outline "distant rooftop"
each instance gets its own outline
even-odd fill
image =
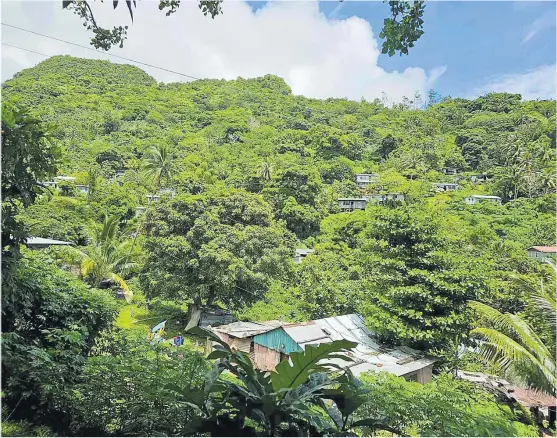
[[[474,198],[485,199],[501,199],[500,197],[491,195],[471,195],[470,197]]]
[[[50,239],[38,237],[29,237],[27,240],[27,245],[30,246],[44,246],[65,245],[71,245],[71,243],[69,242]]]
[[[557,253],[557,246],[533,246],[529,248],[528,249],[528,250],[532,250],[533,249],[540,252],[549,253]]]

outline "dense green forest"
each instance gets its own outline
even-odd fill
[[[332,435],[368,435],[381,429],[402,435],[449,436],[505,436],[538,435],[540,427],[523,407],[505,405],[489,393],[454,377],[455,370],[488,371],[554,395],[555,359],[544,361],[539,354],[555,350],[555,325],[540,308],[531,290],[553,290],[556,272],[548,265],[528,257],[527,247],[555,245],[555,101],[522,101],[521,95],[493,93],[471,100],[438,96],[433,90],[421,105],[409,99],[387,108],[381,101],[317,100],[295,95],[280,77],[160,84],[137,67],[57,55],[3,83],[2,156],[3,171],[2,418],[4,435],[112,435],[175,436],[195,434]],[[261,321],[276,319],[293,322],[359,312],[382,342],[416,347],[438,358],[433,382],[422,385],[379,373],[357,379],[311,373],[301,386],[279,385],[252,368],[237,352],[223,351],[207,360],[192,336],[183,347],[153,346],[147,338],[150,327],[165,319],[168,337],[184,333],[204,305],[224,307],[240,320]],[[489,320],[494,314],[507,315],[522,328],[510,334],[515,361],[504,359],[509,350],[492,340],[487,324],[503,332],[502,318]],[[342,212],[337,199],[402,193],[404,201],[370,202],[365,210]],[[71,242],[73,246],[33,251],[19,245],[28,235]],[[338,424],[321,399],[333,386],[348,404],[338,404],[343,421]],[[491,356],[474,349],[462,356],[458,347],[476,346],[479,337],[497,348]],[[503,202],[469,204],[464,200],[471,195],[495,195]],[[43,185],[57,175],[74,177],[75,181],[60,181],[57,190]],[[355,174],[373,174],[377,177],[363,188],[355,183]],[[297,247],[315,250],[299,263],[292,261]],[[436,191],[433,183],[459,183],[457,191]]]

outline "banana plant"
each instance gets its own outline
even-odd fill
[[[191,423],[191,434],[208,433],[212,436],[318,436],[351,435],[350,428],[369,426],[380,428],[377,421],[369,419],[352,422],[347,419],[363,401],[362,389],[351,374],[330,361],[334,359],[349,362],[353,360],[345,353],[356,346],[354,342],[340,340],[324,344],[305,346],[304,351],[291,353],[290,358],[279,363],[273,372],[262,372],[254,367],[248,355],[240,351],[234,351],[213,332],[196,327],[189,330],[189,334],[206,338],[217,344],[215,350],[206,357],[214,361],[212,369],[207,375],[203,386],[193,388],[172,383],[167,388],[177,392],[188,405],[194,407],[198,414],[195,421]],[[334,420],[340,417],[342,424]],[[345,409],[350,406],[350,412]]]

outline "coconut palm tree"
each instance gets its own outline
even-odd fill
[[[484,341],[481,347],[481,351],[485,359],[499,366],[508,375],[515,376],[533,388],[540,391],[555,396],[557,383],[555,351],[546,345],[534,329],[522,318],[518,315],[507,313],[502,313],[483,303],[472,301],[470,305],[487,324],[471,331],[474,336]],[[555,313],[557,309],[555,296],[549,293],[543,288],[537,289],[527,285],[530,301],[537,309],[541,318],[545,320],[551,329],[555,330],[556,324]]]
[[[167,145],[156,145],[158,146],[153,146],[147,158],[146,171],[153,177],[153,181],[156,187],[159,187],[162,181],[168,182],[173,174],[172,161]]]
[[[133,294],[123,277],[135,264],[129,261],[129,255],[124,247],[128,245],[128,241],[122,241],[118,226],[119,224],[119,218],[115,216],[110,217],[106,217],[100,230],[93,234],[92,243],[85,252],[82,253],[81,272],[82,277],[87,278],[93,286],[99,286],[104,280],[110,280],[120,285],[128,302],[132,300]]]

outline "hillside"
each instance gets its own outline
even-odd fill
[[[295,95],[280,77],[159,84],[139,68],[60,55],[22,72],[2,85],[6,108],[26,108],[42,123],[17,124],[26,117],[12,109],[3,121],[3,144],[14,154],[52,144],[59,146],[58,179],[52,175],[48,191],[30,184],[39,196],[21,207],[20,182],[6,172],[2,190],[19,200],[5,210],[19,212],[10,225],[25,235],[68,241],[74,245],[10,254],[3,297],[3,331],[7,376],[5,403],[20,428],[45,425],[63,435],[99,436],[219,433],[234,424],[238,431],[288,433],[253,414],[255,429],[243,420],[246,413],[234,415],[211,410],[238,398],[239,409],[262,400],[307,434],[343,434],[355,428],[364,435],[383,430],[411,436],[480,435],[521,436],[537,431],[529,414],[500,404],[492,395],[454,377],[455,370],[485,370],[551,389],[552,379],[519,361],[516,369],[478,353],[475,329],[490,321],[473,310],[486,305],[536,329],[537,336],[527,347],[550,352],[555,346],[554,328],[530,297],[540,285],[554,286],[554,270],[528,255],[528,247],[555,245],[555,101],[522,101],[520,95],[492,93],[473,100],[437,98],[420,108],[409,101],[386,108],[380,101],[318,100]],[[298,322],[358,313],[380,343],[410,346],[435,357],[434,378],[424,385],[379,373],[363,374],[364,393],[347,375],[320,383],[331,376],[310,373],[294,388],[278,381],[280,362],[272,378],[254,372],[247,357],[217,350],[211,358],[224,359],[213,364],[201,357],[197,338],[187,337],[185,326],[196,326],[211,306],[219,306],[240,320]],[[314,385],[339,385],[356,399],[357,417],[394,418],[392,424],[356,423],[341,429],[323,412],[307,412],[318,409]],[[158,343],[150,328],[162,320],[171,336],[186,335],[185,345]],[[3,156],[3,160],[32,181],[34,174]],[[237,386],[234,378],[217,378],[227,366],[246,386]],[[307,405],[294,403],[307,388]],[[257,387],[264,393],[254,395],[245,390]],[[541,360],[545,371],[555,365]],[[27,162],[29,170],[42,164]],[[307,250],[295,260],[296,250]],[[41,134],[48,127],[49,141]]]

